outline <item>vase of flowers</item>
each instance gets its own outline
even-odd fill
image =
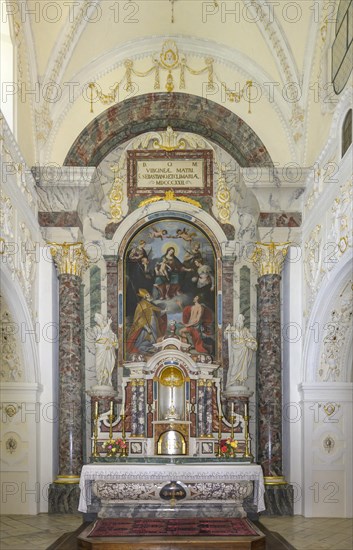
[[[235,457],[235,453],[238,446],[238,441],[230,437],[229,438],[220,440],[220,446],[219,450],[220,456],[227,457]]]
[[[105,441],[102,445],[102,448],[107,452],[107,456],[110,457],[123,456],[127,456],[127,444],[125,440],[120,438],[116,438],[118,439],[113,439]]]

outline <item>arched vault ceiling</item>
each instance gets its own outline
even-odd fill
[[[9,13],[13,13],[13,33],[20,38],[19,27],[24,26],[26,39],[17,45],[26,49],[32,82],[25,84],[31,89],[39,82],[39,90],[49,90],[52,82],[59,88],[58,99],[39,94],[31,108],[36,162],[61,161],[64,146],[58,144],[66,127],[68,111],[73,107],[76,117],[69,117],[72,131],[68,139],[73,141],[87,123],[83,120],[79,94],[90,81],[97,82],[105,92],[124,75],[124,61],[132,56],[137,71],[145,71],[153,53],[159,54],[162,43],[169,37],[177,41],[179,52],[186,55],[191,67],[197,69],[204,66],[205,50],[215,61],[214,67],[216,82],[225,82],[229,89],[240,89],[248,79],[260,88],[264,103],[257,105],[256,125],[247,118],[242,105],[233,104],[228,107],[254,127],[268,148],[275,162],[301,161],[305,156],[307,122],[312,105],[309,92],[314,62],[321,54],[322,44],[320,38],[324,17],[332,14],[328,9],[333,3],[308,0],[269,2],[262,0],[138,0],[80,0],[64,2],[39,2],[35,0],[6,0]],[[196,90],[196,82],[188,75],[185,92],[205,96],[203,91]],[[146,79],[139,84],[141,94],[154,92],[153,79],[147,84]],[[160,43],[154,52],[144,50],[147,42],[161,37]],[[286,87],[292,85],[299,90],[296,100],[288,99]],[[212,97],[214,101],[223,104],[227,99]],[[170,20],[174,5],[174,22]]]
[[[170,125],[175,130],[189,131],[203,136],[217,143],[236,159],[240,166],[267,166],[272,165],[271,159],[264,145],[256,134],[241,118],[222,106],[211,101],[187,94],[179,93],[160,93],[142,95],[134,98],[128,99],[108,109],[92,121],[81,133],[71,148],[64,163],[70,165],[97,165],[118,145],[146,131],[161,130]]]
[[[100,1],[84,0],[75,2],[41,3],[34,0],[27,0],[26,14],[33,31],[39,75],[43,78],[49,77],[52,72],[53,65],[59,65],[58,71],[65,79],[69,79],[94,59],[130,40],[142,38],[147,35],[186,35],[216,41],[246,54],[260,65],[278,81],[282,81],[285,63],[289,65],[296,80],[304,70],[305,49],[310,32],[310,21],[314,15],[313,4],[310,0],[296,2],[263,2],[259,0],[227,1],[218,2],[197,0],[174,0],[174,23],[171,22],[171,2],[167,0]]]

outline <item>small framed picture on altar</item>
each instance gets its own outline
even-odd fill
[[[130,455],[141,455],[143,450],[142,443],[141,441],[130,441]]]
[[[204,455],[214,455],[214,443],[210,441],[203,441],[205,442],[201,442],[201,453]]]

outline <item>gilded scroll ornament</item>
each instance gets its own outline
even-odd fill
[[[222,171],[218,181],[216,197],[216,203],[218,212],[218,216],[222,224],[229,223],[230,217],[230,192],[227,185],[225,178]]]
[[[60,243],[50,242],[50,251],[59,274],[69,274],[81,277],[89,264],[89,259],[85,250],[82,242],[70,243]]]
[[[195,135],[187,133],[181,133],[174,131],[172,127],[168,126],[164,132],[150,132],[144,135],[141,140],[137,140],[134,143],[134,149],[141,148],[147,149],[152,140],[152,148],[156,150],[164,150],[169,151],[189,149],[208,148],[208,147],[204,139]]]
[[[336,404],[332,403],[326,403],[323,408],[327,416],[329,417],[335,413],[336,409]]]
[[[272,242],[268,243],[264,243],[256,242],[256,247],[251,258],[251,259],[258,271],[259,276],[271,274],[280,274],[282,269],[285,258],[287,254],[290,243],[289,242],[281,243],[276,243]]]
[[[323,441],[323,447],[326,452],[330,453],[333,449],[335,445],[335,441],[334,440],[331,436],[327,436]]]
[[[6,448],[6,451],[11,454],[15,452],[18,446],[18,444],[15,438],[11,437],[7,439],[5,444]]]
[[[111,190],[109,194],[110,206],[111,215],[114,221],[117,222],[121,221],[122,217],[123,217],[121,204],[123,200],[123,181],[119,174],[120,168],[115,166],[116,167],[111,167],[115,174],[114,182]]]
[[[164,196],[155,196],[144,200],[139,203],[138,207],[143,207],[153,203],[156,202],[164,200],[169,201],[173,200],[188,203],[199,208],[202,208],[200,203],[196,200],[188,197],[182,196],[176,196],[173,190],[167,190]]]
[[[11,418],[16,415],[20,408],[22,407],[15,404],[9,403],[11,404],[6,405],[6,406],[4,409],[5,414],[10,418]]]

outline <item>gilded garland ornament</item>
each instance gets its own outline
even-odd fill
[[[289,242],[279,243],[269,242],[271,243],[264,243],[256,242],[256,246],[251,259],[258,271],[259,277],[270,274],[280,274],[282,269],[285,258],[287,254],[290,243]]]
[[[230,102],[234,102],[239,103],[242,99],[249,103],[248,113],[251,113],[251,92],[253,83],[252,80],[247,80],[243,87],[236,92],[230,89],[222,79],[215,73],[214,66],[214,59],[211,57],[204,58],[204,66],[199,69],[194,68],[189,65],[185,54],[180,54],[175,41],[169,39],[164,42],[160,52],[153,55],[152,60],[152,64],[146,71],[140,71],[135,68],[134,61],[130,59],[126,59],[123,64],[125,71],[121,79],[110,87],[110,93],[104,94],[98,84],[94,82],[90,82],[88,86],[90,101],[90,112],[93,113],[93,105],[97,101],[104,105],[109,105],[119,101],[119,92],[122,88],[130,95],[134,90],[133,77],[144,78],[154,74],[154,90],[160,90],[161,86],[161,71],[167,72],[165,84],[165,90],[169,93],[173,92],[176,87],[174,75],[178,71],[179,81],[179,89],[182,90],[186,89],[186,73],[194,76],[207,75],[207,91],[211,92],[216,90],[216,86],[215,81],[217,81],[222,92]]]
[[[85,250],[82,242],[70,243],[63,243],[61,244],[49,241],[50,251],[59,274],[69,274],[81,277],[89,264],[89,259]]]

